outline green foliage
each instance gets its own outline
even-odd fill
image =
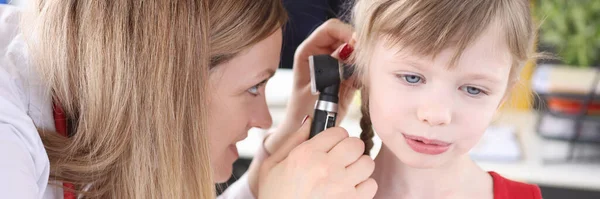
[[[580,67],[587,67],[600,64],[600,0],[536,0],[534,12],[537,18],[541,20],[540,33],[540,43],[543,45],[550,45],[556,48],[558,56],[562,59],[565,64]]]

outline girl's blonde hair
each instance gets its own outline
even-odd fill
[[[356,43],[353,55],[359,74],[363,78],[362,82],[366,82],[366,68],[370,60],[377,39],[386,39],[388,47],[401,47],[424,56],[434,56],[449,47],[456,47],[457,51],[450,64],[454,65],[464,50],[486,30],[492,23],[497,22],[502,26],[502,33],[512,56],[511,77],[511,82],[515,82],[525,62],[533,56],[533,43],[535,32],[534,24],[530,15],[529,0],[472,0],[468,1],[428,0],[357,0],[353,10],[353,22],[356,32]],[[367,85],[361,89],[362,100],[361,111],[363,115],[360,124],[363,131],[360,137],[366,143],[365,154],[369,154],[373,144],[372,138],[374,134],[369,114]]]
[[[208,2],[203,0],[165,0],[143,1],[132,0],[98,1],[63,0],[54,1],[40,0],[32,4],[32,11],[24,17],[23,30],[30,45],[29,49],[42,77],[50,86],[54,99],[64,110],[68,118],[74,121],[71,128],[73,135],[67,139],[56,133],[39,130],[50,160],[50,179],[73,183],[76,191],[89,198],[214,198],[215,194],[209,157],[206,126],[207,111],[208,41]],[[88,191],[81,190],[87,185],[91,185]]]

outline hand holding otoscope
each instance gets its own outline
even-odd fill
[[[373,159],[363,154],[364,150],[364,145],[361,140],[355,137],[349,137],[348,132],[341,127],[331,128],[321,132],[324,128],[335,126],[337,118],[343,118],[346,108],[350,103],[356,89],[351,78],[345,79],[350,75],[340,75],[340,66],[337,60],[331,57],[339,57],[342,62],[346,62],[352,53],[352,27],[336,19],[331,19],[316,29],[295,51],[293,71],[293,82],[292,93],[286,107],[286,115],[281,123],[268,134],[263,143],[265,154],[270,154],[268,158],[262,161],[253,161],[248,172],[248,179],[250,190],[262,199],[297,198],[373,198],[377,190],[377,183],[370,177],[374,168]],[[313,139],[307,140],[313,126],[313,135],[319,133]],[[323,96],[319,98],[313,94],[318,91]],[[321,101],[321,106],[314,107],[317,101]],[[315,116],[307,117],[315,112]],[[312,67],[308,60],[312,60]],[[334,72],[323,74],[327,71]],[[255,158],[260,160],[261,156]]]
[[[374,160],[367,155],[363,155],[364,145],[360,139],[355,137],[348,137],[348,132],[339,127],[334,128],[338,115],[338,111],[345,108],[339,107],[340,99],[348,100],[348,95],[343,93],[353,94],[355,86],[343,85],[342,81],[352,77],[353,68],[339,63],[337,59],[329,55],[314,55],[309,57],[311,95],[318,94],[312,119],[305,118],[301,127],[286,143],[301,144],[293,149],[288,145],[284,144],[283,149],[278,151],[262,164],[267,168],[272,168],[267,178],[271,177],[270,182],[263,181],[262,184],[275,182],[277,185],[294,184],[297,190],[287,190],[283,185],[276,189],[283,193],[294,193],[295,198],[373,198],[377,190],[377,184],[370,176],[374,170]],[[304,184],[295,180],[300,178],[304,179],[314,173],[320,173],[316,180],[302,180],[306,182],[319,182],[316,184]],[[265,191],[258,191],[260,198],[285,198],[280,195],[270,195]],[[305,136],[309,126],[305,121],[311,122],[308,142]],[[280,162],[279,166],[271,166],[273,161]],[[336,187],[337,191],[331,192],[331,187]],[[340,88],[351,90],[340,92]],[[282,181],[286,179],[295,179],[292,181]],[[323,175],[322,170],[328,171]],[[339,182],[344,182],[341,187]],[[288,177],[283,171],[287,171]]]
[[[319,93],[319,97],[315,105],[313,118],[309,139],[326,129],[335,126],[338,114],[339,92],[341,81],[351,77],[353,73],[354,68],[341,63],[335,58],[326,54],[322,55],[313,55],[309,57],[309,63],[311,82],[311,93],[314,95]]]

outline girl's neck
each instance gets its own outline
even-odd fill
[[[490,175],[478,167],[466,154],[437,168],[423,169],[413,168],[403,163],[384,145],[375,159],[376,167],[372,177],[378,182],[378,192],[375,198],[423,199],[428,198],[444,199],[445,198],[493,198],[493,192],[492,179]]]

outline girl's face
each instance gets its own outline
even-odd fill
[[[449,66],[456,49],[449,47],[433,58],[413,54],[410,49],[400,50],[384,46],[386,39],[381,39],[377,42],[367,70],[367,84],[369,91],[370,113],[374,129],[385,145],[392,152],[404,163],[415,168],[433,168],[442,166],[450,161],[466,154],[479,140],[491,121],[494,114],[504,97],[508,86],[511,63],[511,57],[504,39],[499,33],[499,29],[491,26],[470,46],[466,48],[455,66]]]

